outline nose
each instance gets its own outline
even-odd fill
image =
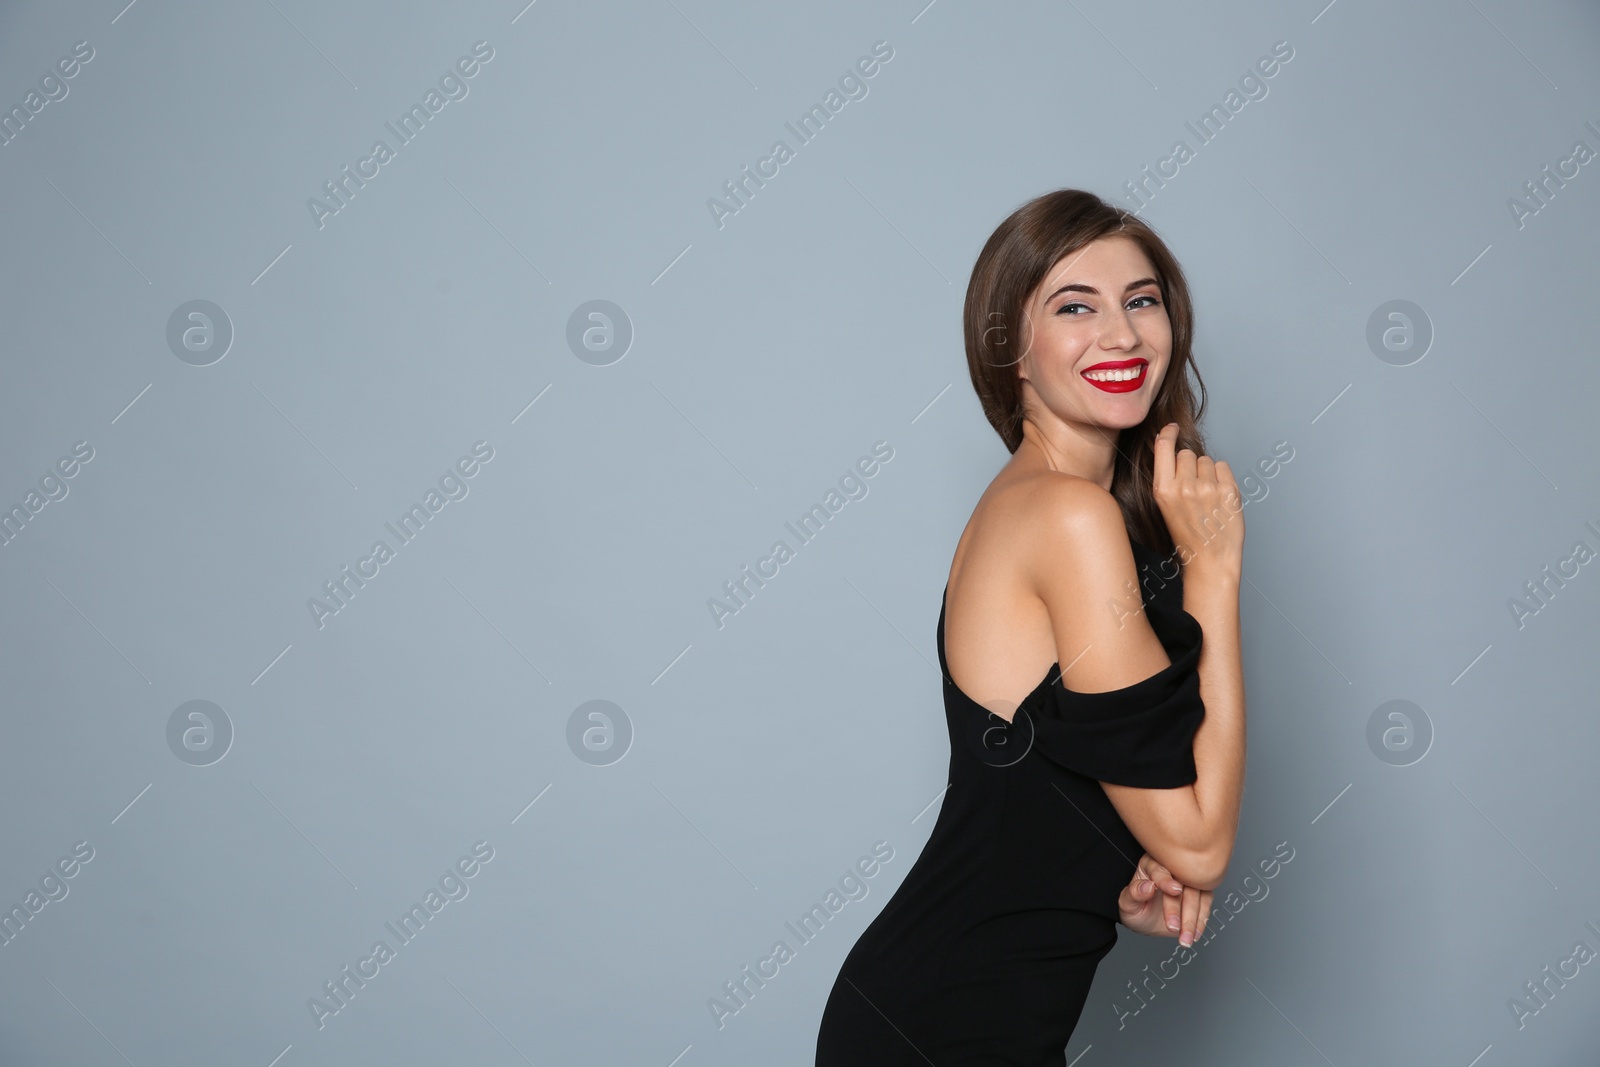
[[[1114,312],[1109,312],[1100,337],[1100,344],[1102,348],[1131,349],[1139,346],[1140,338],[1127,309],[1118,307]]]

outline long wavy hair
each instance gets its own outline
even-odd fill
[[[1152,493],[1153,445],[1160,428],[1172,421],[1180,426],[1175,449],[1192,448],[1198,456],[1206,453],[1199,423],[1205,407],[1205,387],[1192,358],[1193,310],[1188,286],[1177,260],[1157,233],[1144,221],[1084,190],[1061,189],[1037,197],[1020,206],[997,227],[980,252],[971,274],[963,311],[964,342],[971,379],[985,414],[1013,455],[1023,440],[1023,391],[1017,368],[1028,342],[1024,302],[1057,263],[1099,238],[1120,234],[1138,243],[1154,267],[1171,326],[1172,350],[1168,368],[1145,420],[1119,432],[1111,491],[1120,505],[1130,537],[1163,554],[1174,552],[1174,544]]]

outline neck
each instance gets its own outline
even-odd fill
[[[1093,482],[1109,491],[1113,482],[1117,440],[1121,433],[1094,426],[1072,426],[1060,421],[1051,428],[1043,428],[1030,419],[1024,418],[1022,425],[1023,439],[1014,456],[1022,462],[1041,464],[1052,470],[1077,476]]]

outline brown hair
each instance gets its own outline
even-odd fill
[[[1175,548],[1152,492],[1153,443],[1162,426],[1177,421],[1179,428],[1175,449],[1192,448],[1198,456],[1206,453],[1198,424],[1205,408],[1205,387],[1192,360],[1193,308],[1182,269],[1164,242],[1147,223],[1087,191],[1062,188],[1030,200],[1005,219],[985,243],[971,274],[962,317],[969,372],[985,415],[1013,454],[1023,441],[1023,393],[1016,367],[1024,353],[1008,343],[1027,334],[1023,303],[1059,261],[1101,237],[1121,235],[1138,243],[1154,267],[1171,326],[1172,351],[1165,377],[1143,423],[1120,431],[1111,490],[1119,505],[1132,538],[1165,555]],[[1192,372],[1198,397],[1189,380]]]

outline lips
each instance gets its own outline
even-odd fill
[[[1085,369],[1082,375],[1089,384],[1107,393],[1123,393],[1137,390],[1143,385],[1148,364],[1146,360],[1139,358],[1125,360],[1101,362]],[[1120,381],[1097,381],[1087,377],[1088,372],[1126,369],[1135,367],[1138,371],[1132,378]]]

